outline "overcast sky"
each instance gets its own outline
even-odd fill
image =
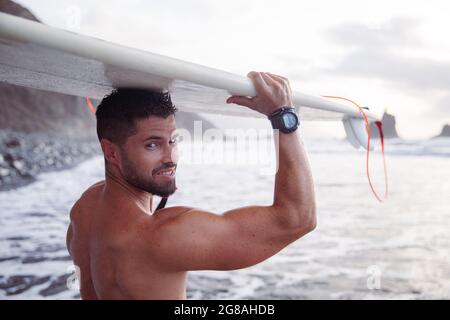
[[[111,41],[245,75],[251,70],[266,71],[288,76],[294,88],[307,93],[341,95],[355,100],[379,113],[385,109],[397,116],[399,134],[406,138],[426,138],[438,134],[444,124],[450,122],[450,7],[450,1],[388,1],[318,0],[312,1],[216,0],[149,0],[145,1],[35,0],[21,0],[16,1],[29,9],[45,23]],[[313,125],[320,134],[343,137],[342,125],[332,123],[318,123]]]

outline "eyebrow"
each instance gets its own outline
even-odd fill
[[[144,140],[144,141],[151,140],[162,140],[163,138],[164,137],[156,136],[151,136],[145,139]]]
[[[164,138],[165,137],[157,136],[153,135],[153,136],[148,137],[143,141],[152,140],[163,140]],[[174,139],[178,137],[179,135],[180,134],[176,134],[170,139]]]

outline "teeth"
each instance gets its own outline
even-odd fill
[[[174,171],[172,170],[168,171],[164,171],[157,174],[159,175],[173,175]]]

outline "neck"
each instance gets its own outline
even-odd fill
[[[147,212],[152,214],[152,205],[153,195],[148,192],[138,188],[130,184],[119,174],[108,168],[105,168],[105,190],[114,191],[118,191],[135,201],[137,205]]]

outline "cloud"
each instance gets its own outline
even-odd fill
[[[440,99],[436,105],[436,107],[434,110],[436,115],[439,116],[450,116],[450,94],[448,94],[446,95]]]
[[[421,23],[419,19],[408,17],[397,17],[380,26],[376,26],[372,27],[355,23],[346,23],[329,30],[328,37],[338,44],[364,49],[377,50],[381,49],[385,50],[390,48],[409,47],[417,48],[419,46],[423,45],[423,42],[417,34],[417,30]]]
[[[420,24],[420,20],[408,18],[396,18],[389,21],[380,27],[372,27],[359,24],[343,24],[329,31],[327,35],[335,44],[341,45],[347,49],[341,59],[334,65],[323,70],[322,72],[346,77],[351,76],[359,78],[378,79],[383,81],[390,87],[403,91],[407,90],[412,95],[426,99],[431,103],[435,102],[433,114],[450,116],[450,60],[438,60],[426,53],[436,52],[427,47],[417,31]],[[444,100],[439,100],[443,95],[448,97]]]
[[[413,90],[424,89],[450,90],[450,61],[440,61],[427,57],[422,57],[418,53],[425,48],[423,41],[416,31],[421,21],[412,18],[400,17],[391,20],[380,27],[371,27],[359,24],[343,24],[329,31],[328,36],[334,43],[350,48],[337,64],[327,71],[339,74],[381,79],[392,83],[404,88],[409,88]]]
[[[332,72],[336,72],[341,74],[368,77],[381,79],[392,83],[403,89],[410,89],[414,91],[421,90],[450,90],[450,62],[443,62],[425,58],[407,57],[390,53],[386,51],[379,50],[373,51],[360,49],[349,53],[333,68]]]

